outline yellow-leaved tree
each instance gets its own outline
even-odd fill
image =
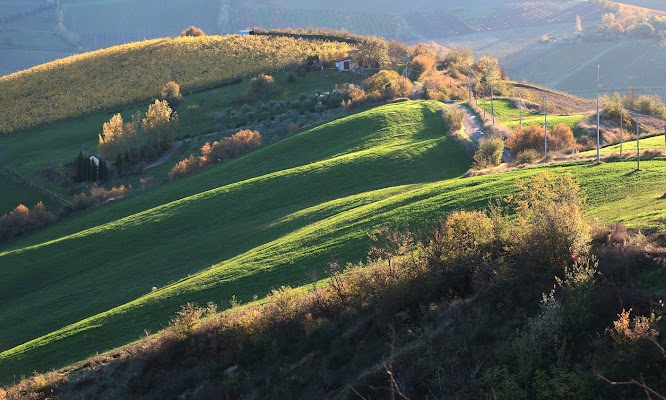
[[[117,114],[112,117],[109,122],[104,123],[103,130],[98,139],[98,151],[103,159],[112,160],[117,158],[118,156],[123,157],[127,156],[131,160],[136,159],[139,155],[140,146],[138,132],[138,126],[142,115],[138,112],[132,116],[132,121],[125,123],[121,115]]]
[[[172,110],[166,100],[160,101],[155,99],[155,103],[151,104],[142,122],[143,131],[147,138],[149,146],[155,148],[158,152],[168,149],[173,143],[178,122],[178,114]]]

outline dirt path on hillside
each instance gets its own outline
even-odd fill
[[[182,140],[174,142],[170,149],[166,152],[155,162],[149,165],[144,168],[144,171],[151,168],[158,166],[165,162],[183,145],[184,142],[185,141]]]
[[[451,107],[457,108],[464,111],[465,113],[463,121],[465,129],[465,133],[474,141],[478,143],[482,139],[486,137],[482,129],[481,123],[477,117],[467,106],[463,105],[455,105]],[[503,152],[503,162],[509,163],[513,161],[513,158],[510,153],[508,149],[505,148]]]

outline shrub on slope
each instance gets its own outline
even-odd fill
[[[224,36],[212,36],[165,38],[127,44],[65,58],[0,78],[0,133],[8,133],[59,120],[76,117],[95,111],[128,103],[157,97],[165,84],[175,79],[184,90],[213,86],[217,83],[238,77],[278,70],[298,63],[308,55],[334,53],[350,49],[347,43],[312,41],[282,37],[255,36],[247,38],[234,35]]]

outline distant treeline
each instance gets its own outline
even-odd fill
[[[350,33],[345,31],[328,29],[316,29],[310,28],[306,30],[302,29],[294,29],[286,28],[284,29],[280,29],[262,30],[256,29],[254,34],[276,37],[288,37],[297,39],[316,40],[330,41],[343,42],[351,44],[357,44],[363,40],[363,36]]]

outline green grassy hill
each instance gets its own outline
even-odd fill
[[[444,134],[446,128],[439,114],[442,106],[434,102],[410,102],[388,105],[354,115],[299,134],[192,177],[125,200],[120,200],[3,247],[0,253],[0,263],[5,266],[0,284],[1,332],[0,375],[7,378],[58,367],[129,342],[163,327],[180,305],[192,300],[203,305],[209,301],[225,304],[233,295],[246,302],[284,284],[299,285],[307,282],[306,272],[316,270],[322,278],[331,258],[350,263],[364,259],[368,244],[367,234],[379,225],[420,227],[453,210],[483,208],[492,200],[514,192],[514,181],[545,170],[570,171],[580,179],[589,199],[588,214],[602,222],[624,221],[628,226],[664,233],[664,159],[644,160],[642,172],[635,172],[632,160],[598,165],[583,163],[525,169],[471,178],[459,178],[471,162]]]
[[[42,201],[44,205],[48,210],[57,211],[59,207],[59,204],[49,197],[46,196],[41,193],[34,191],[13,182],[0,175],[0,192],[3,194],[0,197],[0,215],[1,215],[11,212],[18,204],[23,204],[30,208],[32,208],[37,202]]]
[[[494,106],[490,100],[478,101],[479,107],[487,112],[489,117],[492,108],[496,119],[500,123],[512,129],[519,127],[521,114],[514,100],[501,98],[494,101]],[[578,114],[574,115],[548,115],[548,127],[551,129],[556,125],[563,123],[573,130],[575,135],[578,136],[582,133],[576,127],[577,122],[586,116],[586,114]],[[544,115],[526,110],[523,107],[522,114],[522,121],[523,125],[539,125],[543,126],[544,122]]]
[[[439,115],[440,104],[430,102],[397,103],[367,111],[294,136],[229,163],[147,193],[102,207],[5,247],[0,256],[3,265],[9,265],[0,284],[3,307],[0,318],[9,323],[2,328],[3,351],[0,355],[0,375],[9,376],[54,368],[128,342],[164,326],[179,306],[189,301],[226,303],[233,295],[246,302],[284,284],[299,285],[306,282],[306,272],[316,270],[322,278],[329,260],[362,261],[368,246],[367,234],[376,226],[421,226],[452,210],[482,208],[491,200],[514,192],[514,181],[537,173],[544,168],[571,172],[580,178],[589,198],[588,213],[603,222],[625,221],[629,226],[664,232],[663,188],[666,183],[663,160],[644,161],[642,172],[633,172],[633,161],[594,165],[585,163],[527,169],[472,178],[457,178],[471,163],[444,135],[445,127]],[[151,286],[160,288],[151,294]]]
[[[7,376],[55,367],[138,338],[144,329],[159,330],[180,305],[192,299],[203,303],[212,299],[224,302],[235,294],[245,301],[280,285],[303,283],[306,270],[322,269],[333,255],[353,262],[363,258],[366,247],[365,236],[376,223],[352,227],[340,221],[343,212],[352,212],[423,184],[462,175],[471,162],[445,135],[447,129],[440,115],[441,106],[433,102],[409,102],[385,106],[342,119],[280,141],[240,159],[210,169],[198,175],[75,217],[20,241],[5,245],[0,254],[0,264],[6,265],[0,285],[2,331],[0,375]],[[349,238],[339,232],[340,228],[348,231]],[[153,286],[161,289],[147,296]],[[353,238],[354,246],[342,246]]]
[[[640,148],[642,152],[649,149],[658,149],[662,150],[666,147],[666,142],[663,135],[659,135],[646,138],[640,138]],[[623,152],[636,154],[637,146],[635,132],[629,131],[624,131],[624,142],[622,146]],[[611,145],[600,148],[600,154],[608,156],[608,155],[615,154],[619,155],[620,151],[620,143]],[[591,150],[579,153],[582,155],[596,155],[596,149]]]

